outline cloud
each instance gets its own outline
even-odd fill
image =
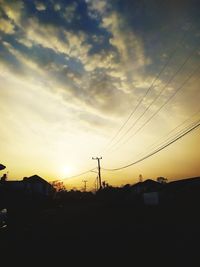
[[[75,33],[73,32],[67,31],[62,27],[57,27],[53,25],[47,24],[42,24],[35,18],[30,18],[27,22],[25,29],[25,33],[24,40],[28,40],[29,43],[32,42],[32,44],[37,45],[54,50],[57,53],[62,53],[68,55],[69,57],[73,57],[82,62],[86,61],[87,54],[91,47],[91,45],[87,43],[87,35],[83,32],[79,31]]]
[[[51,25],[43,25],[37,20],[30,19],[27,25],[26,32],[26,39],[20,42],[26,44],[25,40],[29,41],[28,49],[31,53],[25,51],[21,52],[11,46],[7,47],[9,51],[20,63],[23,68],[24,74],[31,76],[33,80],[38,76],[37,80],[45,80],[46,86],[50,91],[54,91],[63,98],[67,105],[76,108],[77,106],[88,114],[96,114],[99,118],[110,119],[110,116],[115,119],[120,118],[135,101],[136,99],[135,95],[129,93],[133,91],[130,82],[127,78],[127,74],[123,67],[123,61],[117,55],[116,50],[103,50],[99,53],[92,54],[88,54],[90,46],[87,45],[86,40],[87,37],[81,32],[78,36],[71,32],[63,31],[65,40],[70,40],[70,43],[65,43],[60,37],[58,29]],[[70,67],[70,62],[73,58],[80,61],[83,65],[85,71],[81,74]],[[70,57],[64,62],[55,61],[56,57],[48,56],[48,50],[49,48],[59,56],[62,52]],[[139,78],[135,75],[136,80]],[[29,45],[32,41],[32,46]]]
[[[118,84],[119,88],[125,92],[130,92],[134,87],[138,87],[139,81],[144,80],[144,76],[146,67],[150,65],[151,61],[149,57],[145,54],[145,50],[144,46],[143,41],[133,30],[126,22],[126,18],[115,8],[115,4],[112,6],[110,2],[102,1],[92,1],[88,0],[87,3],[89,12],[89,16],[91,16],[91,13],[96,14],[93,18],[99,21],[99,28],[105,30],[109,33],[108,37],[108,41],[110,45],[110,49],[106,52],[104,51],[90,57],[90,63],[85,65],[86,70],[93,70],[98,67],[106,69],[108,75],[113,78],[116,78],[115,85]],[[142,83],[140,81],[140,86]]]
[[[25,33],[24,38],[28,40],[33,44],[36,45],[40,45],[44,47],[52,49],[57,52],[64,53],[66,52],[66,48],[65,43],[61,40],[59,38],[59,29],[52,25],[44,24],[40,24],[37,18],[31,18],[27,20],[27,24],[24,28]]]
[[[3,42],[3,44],[7,49],[11,55],[13,55],[15,59],[17,59],[18,62],[21,67],[21,70],[23,74],[28,73],[29,70],[32,71],[32,70],[37,71],[38,75],[40,73],[41,75],[42,71],[42,70],[39,69],[37,64],[29,57],[24,53],[21,52],[13,47],[10,43],[6,42]]]
[[[67,6],[64,10],[63,12],[62,10],[62,15],[65,19],[66,21],[70,23],[74,18],[76,13],[75,12],[77,8],[77,3],[75,2],[72,3],[67,5]]]
[[[21,20],[22,12],[24,5],[24,3],[22,1],[18,0],[19,1],[5,0],[0,0],[0,5],[2,9],[9,19],[13,21],[16,25],[19,25]]]
[[[44,3],[36,1],[35,4],[35,6],[38,11],[42,11],[46,10],[46,7]]]
[[[13,57],[12,52],[11,54],[9,50],[13,48],[12,47],[8,42],[4,41],[2,41],[0,47],[0,63],[1,73],[6,76],[10,74],[15,73],[16,77],[18,74],[21,78],[23,74],[23,69],[21,65],[15,57]]]
[[[89,71],[93,71],[98,68],[106,70],[115,68],[116,66],[116,62],[115,60],[116,54],[114,51],[110,50],[104,51],[106,50],[102,50],[101,52],[95,54],[89,55],[88,56],[84,63],[85,63],[84,66],[85,70]]]
[[[108,5],[108,2],[104,0],[85,0],[86,3],[88,8],[88,15],[93,19],[97,19],[104,13],[105,13],[106,10]]]
[[[0,31],[2,31],[7,34],[12,34],[16,31],[14,29],[15,27],[12,23],[11,21],[1,18],[0,21]]]
[[[87,0],[88,11],[98,15],[95,34],[90,32],[83,28],[81,30],[68,26],[59,20],[48,22],[48,19],[41,20],[40,16],[37,17],[38,13],[25,18],[22,24],[18,26],[20,30],[15,38],[19,44],[16,47],[7,45],[7,49],[9,53],[19,65],[22,72],[27,79],[32,79],[33,82],[43,83],[46,89],[62,97],[67,106],[79,109],[86,110],[87,114],[94,114],[100,118],[117,120],[126,114],[128,108],[132,108],[138,99],[147,89],[151,83],[153,77],[153,73],[148,73],[147,70],[152,61],[146,55],[143,39],[136,33],[132,27],[128,26],[125,17],[117,10],[105,1],[91,1]],[[78,4],[73,3],[66,6],[65,12],[68,9],[68,18],[78,12]],[[64,7],[60,4],[56,13],[59,13],[59,18],[63,13]],[[158,92],[155,88],[154,93]],[[144,106],[147,105],[145,101]]]
[[[103,17],[101,26],[109,31],[112,35],[109,40],[110,44],[114,46],[117,50],[119,54],[121,62],[125,65],[130,65],[130,61],[135,63],[131,65],[135,68],[140,68],[145,67],[148,63],[149,65],[149,60],[145,55],[145,54],[142,41],[139,37],[134,34],[134,32],[125,25],[123,19],[118,13],[114,12],[111,13],[107,15],[108,16]]]
[[[103,132],[104,131],[109,128],[111,128],[113,124],[112,121],[107,118],[102,118],[104,117],[97,115],[99,114],[90,113],[83,111],[78,114],[78,115],[80,122],[92,131],[96,131],[96,134],[99,131]]]
[[[55,3],[54,6],[53,6],[55,11],[60,11],[61,9],[61,7],[59,3]]]
[[[90,12],[95,12],[98,14],[100,22],[100,26],[108,31],[111,35],[109,38],[109,42],[112,46],[116,48],[120,56],[120,60],[124,63],[130,60],[130,55],[132,60],[137,60],[133,63],[143,66],[149,61],[145,61],[145,56],[142,41],[133,31],[125,22],[125,18],[117,11],[113,9],[109,3],[103,0],[99,1],[95,0],[96,1],[86,0],[87,5]]]
[[[95,71],[97,72],[90,75],[90,79],[83,83],[82,83],[84,91],[83,100],[88,109],[97,114],[106,118],[115,118],[123,116],[124,112],[126,112],[127,107],[134,103],[134,95],[127,97],[126,92],[116,87],[116,80],[105,73],[100,71]]]
[[[20,44],[22,44],[27,47],[30,48],[34,45],[33,44],[31,41],[24,37],[20,37],[16,39]]]

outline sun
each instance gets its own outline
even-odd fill
[[[73,169],[73,167],[69,166],[62,166],[60,169],[60,174],[62,178],[66,178],[72,175]]]

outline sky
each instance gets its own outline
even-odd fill
[[[49,181],[64,179],[67,187],[83,188],[83,180],[87,180],[90,188],[94,187],[97,174],[95,170],[77,177],[76,175],[96,167],[98,162],[91,157],[101,157],[102,180],[116,186],[137,182],[140,174],[146,179],[163,176],[171,180],[200,175],[200,152],[198,148],[200,140],[200,129],[197,129],[151,157],[131,167],[116,171],[107,171],[102,169],[119,168],[138,160],[174,138],[200,120],[200,91],[199,87],[200,57],[200,1],[172,0],[165,1],[153,0],[88,0],[68,1],[0,0],[0,141],[1,153],[0,162],[5,165],[9,180],[19,180],[26,176],[37,174]]]

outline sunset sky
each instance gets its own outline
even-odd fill
[[[1,150],[0,163],[7,165],[8,179],[19,180],[26,176],[37,174],[49,181],[65,178],[66,186],[81,188],[83,184],[82,180],[88,180],[88,186],[92,188],[97,174],[93,171],[78,177],[70,177],[94,168],[98,165],[91,157],[103,157],[101,161],[102,167],[107,169],[118,168],[141,158],[176,136],[176,134],[200,119],[200,2],[189,0],[170,0],[166,1],[150,0],[86,0],[68,1],[0,0],[0,146]],[[145,179],[165,176],[170,180],[200,175],[200,129],[198,128],[172,145],[146,160],[131,167],[118,171],[102,171],[102,179],[113,185],[121,185],[138,181],[138,177],[141,173]]]

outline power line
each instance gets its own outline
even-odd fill
[[[87,171],[80,173],[76,175],[71,176],[66,178],[60,179],[62,180],[69,179],[81,176],[82,175],[86,174],[90,172],[91,172],[97,168],[92,168],[94,169],[91,169]]]
[[[142,113],[127,130],[120,138],[119,140],[110,147],[111,148],[117,145],[133,128],[140,120],[146,113],[157,100],[165,90],[170,83],[172,82],[179,72],[183,69],[186,64],[190,59],[196,50],[196,46],[195,49],[192,50],[192,54],[191,52],[186,58],[181,65],[173,75],[169,78],[167,82],[160,91],[159,93],[146,108]]]
[[[116,171],[127,168],[141,162],[150,157],[156,154],[172,144],[176,142],[183,137],[195,130],[200,126],[200,121],[198,121],[198,123],[188,130],[178,136],[172,140],[170,141],[166,144],[159,148],[147,155],[138,160],[133,162],[129,164],[118,168],[109,169],[105,168],[102,168],[103,170],[108,171]]]
[[[116,133],[111,139],[107,145],[106,147],[108,147],[112,144],[113,140],[117,137],[128,122],[135,113],[144,100],[145,98],[148,94],[153,87],[154,89],[154,85],[155,83],[159,78],[170,62],[172,58],[176,52],[179,46],[185,38],[186,34],[186,31],[185,33],[181,39],[180,39],[175,47],[174,51],[173,49],[168,59],[161,69],[157,74],[153,80],[152,80],[151,84],[143,96],[139,101],[133,110],[125,121]]]
[[[175,136],[179,136],[180,135],[186,131],[188,130],[186,129],[189,129],[196,125],[200,120],[199,118],[198,120],[197,120],[186,127],[185,127],[177,132],[175,135]],[[173,140],[173,136],[169,137],[165,140],[165,142],[164,141],[160,143],[156,146],[155,147],[155,148],[161,146],[159,145],[164,145],[165,144],[166,140],[167,142],[171,140],[172,138]]]
[[[161,143],[157,143],[163,139],[166,140],[162,142],[162,143],[165,142],[171,138],[173,137],[171,136],[170,138],[170,134],[174,132],[179,128],[185,124],[189,121],[200,112],[200,110],[199,110],[196,112],[191,116],[185,120],[177,126],[171,130],[164,136],[155,141],[155,142],[146,148],[147,149],[153,149],[153,147],[156,147],[160,145]],[[196,122],[199,120],[195,120],[197,121],[193,122],[187,126],[186,126],[182,129],[178,131],[175,135],[184,131],[196,124]],[[166,139],[164,138],[169,137]],[[142,154],[144,154],[143,152]],[[140,154],[141,156],[141,153]]]
[[[197,112],[196,112],[191,116],[185,120],[177,126],[168,132],[168,133],[157,140],[152,144],[146,148],[147,152],[142,152],[137,155],[139,157],[145,155],[147,153],[148,153],[149,149],[154,150],[161,145],[165,144],[166,142],[167,141],[172,139],[176,137],[180,134],[184,132],[196,124],[199,120],[199,119],[189,124],[174,134],[175,135],[170,136],[170,134],[174,132],[183,125],[187,122],[191,120],[191,118],[197,115],[200,111],[199,109]],[[162,141],[162,140],[164,141],[159,143],[159,141]],[[168,137],[167,139],[165,138]]]
[[[174,92],[159,108],[159,109],[155,110],[157,111],[155,112],[136,130],[133,135],[129,136],[121,145],[125,144],[132,138],[142,129],[159,113],[161,109],[163,109],[177,94],[185,85],[192,77],[196,72],[199,68],[200,67],[198,64],[198,67],[186,78],[183,82]]]
[[[186,127],[185,127],[177,132],[175,135],[169,137],[162,142],[159,143],[155,146],[151,148],[151,151],[153,151],[164,145],[168,142],[174,139],[178,136],[179,136],[183,133],[187,131],[189,129],[196,125],[200,120],[199,118],[198,120],[197,120],[194,122],[190,124]],[[142,156],[146,154],[146,153],[142,153],[139,155],[138,156],[144,157]]]

